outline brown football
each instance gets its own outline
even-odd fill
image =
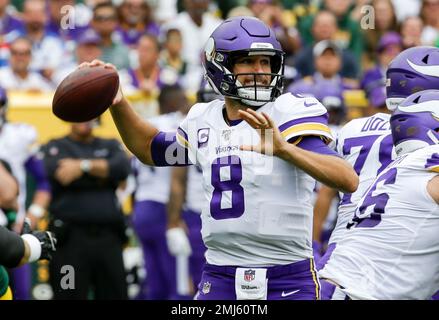
[[[119,78],[117,72],[113,69],[105,68],[101,66],[87,67],[78,69],[71,73],[60,83],[55,92],[52,103],[52,112],[59,118],[65,121],[72,122],[84,122],[92,120],[100,115],[111,105],[114,98],[116,96],[119,85]]]

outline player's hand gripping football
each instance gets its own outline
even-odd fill
[[[281,151],[287,143],[283,138],[278,128],[273,121],[265,112],[259,113],[249,108],[245,110],[239,110],[239,113],[242,119],[243,119],[252,127],[256,129],[261,138],[260,142],[255,145],[243,145],[239,148],[244,151],[252,151],[267,155],[272,155],[277,156]]]
[[[117,71],[117,68],[112,64],[103,62],[103,61],[95,59],[91,62],[84,62],[79,65],[78,68],[79,69],[86,67],[93,67],[102,66],[106,68],[112,69],[116,71]],[[113,100],[112,105],[113,105],[117,104],[121,102],[123,98],[123,95],[120,84],[119,85],[118,92]]]

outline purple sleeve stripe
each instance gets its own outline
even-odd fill
[[[180,127],[177,128],[177,133],[183,137],[184,139],[188,141],[188,136],[186,132]]]
[[[188,158],[188,150],[179,144],[176,140],[176,132],[159,132],[154,138],[151,145],[151,157],[154,162],[155,166],[161,167],[166,166],[185,166],[191,164]]]
[[[429,169],[430,171],[439,172],[439,155],[438,153],[434,153],[431,157],[432,158],[427,159],[427,163],[425,164],[425,168]]]
[[[326,155],[333,155],[338,157],[342,157],[327,145],[320,137],[316,136],[304,136],[297,145],[299,147],[303,149],[321,154]],[[291,139],[295,139],[298,137],[295,137]]]
[[[34,178],[35,180],[36,185],[36,189],[39,191],[46,191],[50,192],[51,190],[50,186],[45,170],[43,160],[39,159],[35,156],[31,156],[25,163],[25,167],[27,171],[29,171]]]
[[[298,119],[291,120],[279,126],[279,130],[282,132],[287,129],[296,125],[304,123],[319,123],[327,125],[328,121],[328,115],[326,112],[324,115],[312,117],[306,117]]]

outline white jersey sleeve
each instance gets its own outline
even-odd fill
[[[312,135],[320,136],[324,138],[328,141],[332,141],[333,139],[330,128],[328,126],[328,116],[326,108],[314,97],[303,97],[294,95],[290,93],[279,96],[274,103],[273,119],[278,125],[280,131],[285,140],[290,141],[301,136]]]

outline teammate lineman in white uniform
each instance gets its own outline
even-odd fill
[[[437,234],[439,227],[439,90],[426,90],[411,95],[399,105],[390,120],[397,158],[377,178],[359,202],[352,220],[348,225],[349,229],[338,243],[328,262],[319,274],[322,280],[336,285],[332,299],[343,299],[346,295],[353,299],[430,299],[439,287],[439,241]]]
[[[311,238],[312,222],[312,205],[311,200],[315,179],[346,192],[354,192],[359,180],[352,167],[326,146],[325,141],[332,139],[327,123],[326,109],[316,99],[299,97],[288,94],[282,95],[283,53],[273,31],[256,18],[238,17],[224,21],[213,33],[206,46],[204,66],[210,84],[225,97],[225,101],[216,100],[208,104],[194,105],[178,129],[176,137],[183,148],[165,138],[165,134],[139,119],[120,91],[110,109],[117,127],[127,147],[143,162],[152,165],[172,165],[192,163],[200,166],[203,172],[204,197],[209,204],[202,212],[202,235],[207,248],[206,261],[197,299],[319,299],[319,287],[312,258]],[[182,150],[181,159],[172,155]],[[98,60],[90,65],[102,65]]]
[[[394,152],[389,120],[390,114],[378,113],[372,116],[352,120],[340,130],[337,139],[337,152],[343,156],[345,160],[351,163],[360,178],[360,182],[357,191],[352,194],[341,194],[338,212],[337,223],[331,235],[328,248],[325,254],[317,263],[318,270],[322,269],[326,264],[337,244],[347,231],[346,225],[350,221],[361,198],[376,178],[396,156]],[[389,111],[393,111],[402,100],[414,92],[429,89],[439,88],[439,75],[431,72],[439,63],[439,49],[434,47],[414,47],[406,50],[397,55],[389,65],[387,71],[386,104]],[[330,299],[334,291],[334,286],[322,282],[322,299]]]

